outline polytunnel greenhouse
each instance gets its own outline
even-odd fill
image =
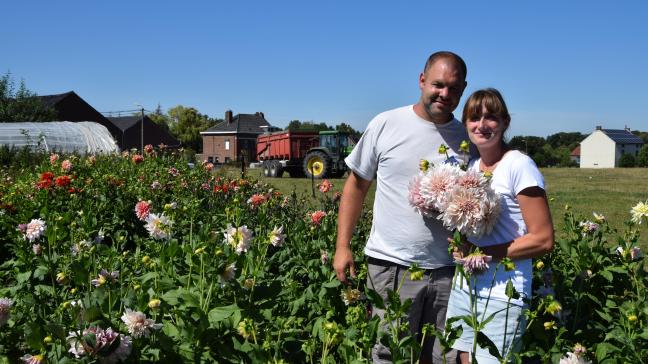
[[[91,154],[106,154],[118,152],[119,148],[106,127],[96,122],[75,122],[64,121],[60,122],[22,122],[0,123],[0,145],[19,148],[28,147],[34,150],[40,150],[48,152]]]

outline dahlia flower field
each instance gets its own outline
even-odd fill
[[[370,361],[370,349],[378,339],[390,345],[397,361],[416,361],[420,339],[409,336],[404,318],[409,302],[400,302],[393,294],[386,303],[365,287],[366,270],[362,249],[371,225],[370,208],[362,216],[352,243],[358,263],[360,277],[350,286],[341,286],[332,269],[339,196],[331,190],[330,182],[321,183],[316,201],[245,178],[232,178],[214,171],[210,163],[191,168],[179,155],[147,147],[144,153],[125,153],[114,156],[34,155],[23,168],[5,167],[0,171],[0,357],[0,361],[33,363],[240,362],[268,363],[291,362],[360,363]],[[519,360],[582,362],[643,362],[648,355],[648,311],[643,253],[638,249],[637,224],[648,222],[644,205],[638,206],[624,233],[611,231],[602,215],[585,220],[566,210],[567,229],[553,253],[536,262],[535,284],[537,288],[529,309],[529,326]],[[386,332],[377,318],[370,319],[370,305],[385,307],[393,320]],[[426,335],[436,335],[446,344],[453,338],[426,327]],[[412,277],[422,275],[413,268]]]

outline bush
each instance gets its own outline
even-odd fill
[[[626,168],[631,167],[635,167],[636,165],[636,159],[633,155],[629,154],[625,153],[627,154],[622,154],[619,160],[619,167],[623,167]]]

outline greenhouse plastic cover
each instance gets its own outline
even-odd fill
[[[35,150],[39,148],[47,152],[52,152],[90,154],[106,154],[119,152],[119,148],[106,127],[95,122],[71,122],[67,121],[53,122],[22,122],[0,123],[0,145],[20,147],[28,146]]]

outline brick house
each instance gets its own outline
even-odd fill
[[[201,132],[203,143],[203,153],[197,155],[197,159],[215,163],[225,163],[233,161],[239,161],[241,157],[244,157],[246,162],[256,161],[256,140],[258,135],[279,129],[272,126],[265,118],[263,112],[257,112],[254,114],[238,114],[234,117],[231,110],[225,111],[225,117],[224,121],[206,130]]]

